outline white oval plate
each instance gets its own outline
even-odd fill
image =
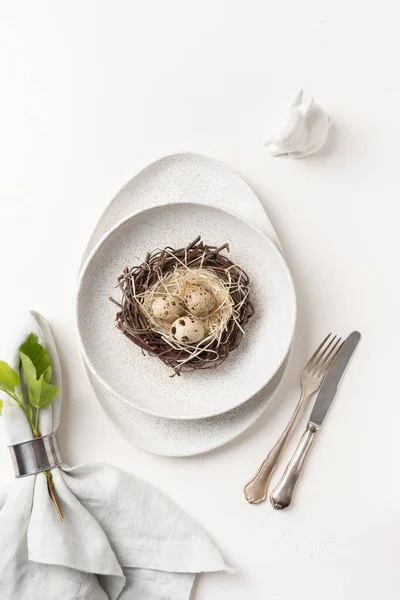
[[[251,426],[261,415],[275,396],[278,390],[290,359],[290,352],[281,367],[265,388],[249,401],[236,408],[221,415],[199,420],[182,420],[166,419],[153,416],[136,409],[105,388],[84,364],[86,374],[99,402],[106,416],[122,437],[135,446],[153,454],[174,457],[187,457],[208,452],[223,445],[238,436]]]
[[[205,204],[221,207],[239,214],[259,227],[276,245],[283,252],[279,239],[257,196],[241,177],[225,164],[207,156],[191,153],[181,153],[164,157],[145,167],[120,190],[101,215],[94,229],[82,258],[82,265],[104,234],[119,222],[134,212],[145,208],[179,200],[191,201],[200,197]],[[149,452],[167,456],[192,456],[224,445],[243,433],[260,417],[276,394],[288,369],[287,358],[275,377],[257,396],[236,409],[205,421],[165,420],[139,411],[106,389],[90,372],[85,363],[85,373],[104,413],[120,435],[133,445]],[[269,389],[273,380],[278,382],[274,390]]]
[[[180,203],[155,207],[132,215],[114,227],[95,247],[82,270],[78,283],[76,306],[77,312],[78,337],[85,360],[90,370],[108,390],[140,410],[159,417],[177,419],[200,419],[224,413],[238,406],[259,392],[275,374],[285,359],[293,338],[296,313],[295,293],[290,273],[282,256],[273,243],[257,229],[234,214],[202,204]],[[246,335],[238,349],[218,369],[191,373],[172,378],[167,367],[157,359],[142,355],[139,349],[116,330],[114,320],[115,308],[107,298],[114,292],[116,280],[125,265],[134,265],[141,261],[148,250],[169,245],[178,247],[195,238],[199,233],[208,244],[230,243],[232,259],[248,272],[252,285],[252,297],[255,307],[255,316],[246,328]]]

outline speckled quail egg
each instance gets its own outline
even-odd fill
[[[185,344],[194,344],[199,342],[206,336],[206,331],[202,322],[197,318],[190,315],[186,315],[175,320],[171,328],[172,336],[176,339],[178,343]]]
[[[186,284],[184,291],[184,302],[187,309],[191,314],[200,317],[209,315],[215,307],[216,301],[215,297],[208,287],[200,284]]]
[[[180,298],[172,297],[164,295],[156,297],[152,305],[152,311],[154,318],[170,322],[174,321],[178,317],[184,314],[185,310],[183,302]]]

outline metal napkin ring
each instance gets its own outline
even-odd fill
[[[9,446],[12,461],[16,478],[22,477],[39,473],[43,471],[52,469],[62,464],[63,460],[60,453],[57,440],[56,433],[52,433],[44,436],[20,443]]]

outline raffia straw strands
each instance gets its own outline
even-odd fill
[[[117,328],[145,352],[158,357],[174,370],[174,374],[196,370],[216,367],[226,359],[231,351],[237,348],[243,336],[246,323],[253,313],[253,309],[249,296],[249,279],[246,273],[221,253],[225,250],[229,252],[228,243],[219,247],[204,245],[199,236],[187,247],[176,250],[170,247],[159,249],[147,254],[143,263],[130,269],[126,267],[118,279],[118,285],[122,293],[121,303],[110,298],[120,309],[116,314]],[[155,318],[151,309],[155,297],[159,295],[168,295],[172,297],[182,297],[184,286],[188,283],[203,284],[211,289],[217,301],[217,305],[210,315],[201,319],[207,331],[206,337],[196,345],[181,345],[172,336],[170,330],[172,324]]]

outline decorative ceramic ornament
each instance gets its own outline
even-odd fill
[[[301,158],[306,157],[320,150],[324,145],[327,139],[330,126],[330,119],[313,99],[307,100],[303,100],[303,89],[293,99],[285,115],[272,135],[265,144],[270,154],[275,157],[286,154],[293,158]]]

